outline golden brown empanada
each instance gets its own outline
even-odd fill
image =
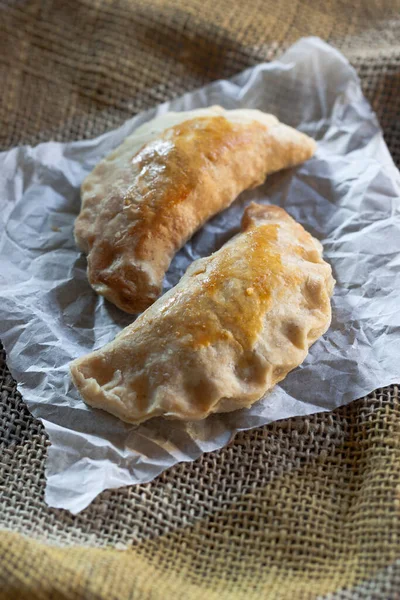
[[[72,377],[84,400],[90,405],[106,410],[127,422],[139,423],[157,415],[184,420],[199,420],[214,412],[226,412],[249,406],[303,361],[311,344],[327,330],[331,319],[330,299],[334,284],[330,267],[322,258],[322,246],[282,209],[275,206],[262,206],[253,203],[245,211],[242,222],[242,231],[212,256],[195,261],[177,285],[155,303],[105,347],[73,362],[71,366]]]
[[[256,110],[224,110],[218,106],[194,111],[162,115],[139,128],[108,156],[98,164],[82,185],[82,210],[75,223],[75,237],[80,248],[88,254],[88,279],[94,289],[122,309],[130,313],[140,312],[149,306],[160,294],[164,275],[174,254],[206,220],[228,206],[243,190],[261,184],[269,173],[297,164],[311,157],[315,149],[315,142],[305,135],[280,123],[275,117]]]

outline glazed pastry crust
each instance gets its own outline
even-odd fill
[[[334,284],[330,266],[322,259],[322,246],[280,207],[252,204],[245,211],[242,222],[242,231],[213,255],[195,261],[177,285],[162,297],[105,347],[73,362],[70,370],[75,384],[85,401],[92,406],[103,409],[128,422],[139,423],[155,416],[186,420],[200,420],[215,412],[227,412],[251,405],[304,360],[310,347],[329,327],[331,316],[330,299]]]
[[[219,107],[181,113],[168,113],[142,126],[111,154],[99,163],[82,185],[82,208],[75,225],[75,236],[78,246],[88,254],[88,279],[93,288],[126,312],[137,313],[148,307],[160,295],[164,275],[175,253],[205,221],[228,206],[244,190],[261,184],[269,173],[297,164],[311,157],[316,145],[309,137],[280,123],[275,117],[256,110],[239,110],[227,111]]]

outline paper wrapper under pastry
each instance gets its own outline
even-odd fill
[[[334,284],[330,266],[323,260],[321,244],[310,235],[281,208],[274,206],[263,206],[252,203],[245,211],[242,221],[242,231],[213,255],[195,261],[177,285],[168,292],[105,347],[71,363],[72,378],[87,404],[106,410],[128,422],[139,423],[155,416],[187,420],[200,420],[215,412],[226,412],[249,406],[303,361],[310,347],[329,327],[331,316],[330,299]]]
[[[142,311],[154,302],[161,292],[164,275],[175,253],[195,231],[211,217],[228,206],[244,190],[261,184],[269,173],[301,163],[314,155],[315,143],[309,137],[281,123],[273,116],[260,111],[243,109],[227,111],[218,106],[181,113],[167,113],[141,126],[95,168],[82,185],[82,210],[75,223],[75,237],[80,248],[88,254],[88,278],[93,288],[126,312],[133,313]]]

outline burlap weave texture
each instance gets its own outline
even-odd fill
[[[393,385],[330,414],[290,420],[241,434],[227,448],[170,470],[150,484],[103,494],[78,517],[44,506],[44,464],[47,440],[42,426],[30,416],[1,357],[0,381],[0,522],[4,530],[0,535],[0,599],[79,598],[99,599],[328,598],[400,598],[400,455],[400,413],[398,388]],[[398,0],[305,2],[301,1],[157,0],[0,1],[0,144],[3,149],[19,144],[92,137],[115,126],[134,113],[220,77],[227,77],[260,61],[272,59],[302,35],[317,35],[339,47],[358,69],[365,93],[376,110],[395,161],[400,162],[399,96],[400,88],[399,4]]]

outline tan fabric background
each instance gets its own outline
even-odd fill
[[[0,581],[0,599],[138,599],[142,600],[231,599],[400,599],[400,398],[397,385],[382,389],[334,413],[294,419],[238,435],[228,447],[189,464],[178,465],[150,484],[103,494],[79,516],[47,508],[44,502],[44,463],[47,441],[42,425],[30,416],[7,369],[4,354],[0,358]],[[0,0],[0,144],[3,149],[19,144],[92,137],[115,126],[134,113],[217,78],[227,77],[257,62],[270,60],[301,36],[315,34],[338,46],[358,69],[365,92],[379,116],[389,148],[400,163],[399,93],[400,89],[400,0],[307,1],[293,0],[76,0]]]

